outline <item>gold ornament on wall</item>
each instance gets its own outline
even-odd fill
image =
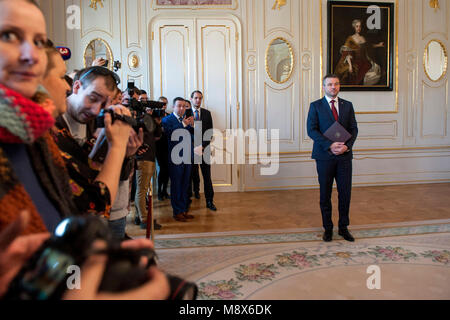
[[[97,4],[100,4],[101,7],[104,8],[102,1],[104,0],[91,0],[91,2],[89,6],[94,9],[97,10],[98,7]]]
[[[278,6],[278,10],[282,9],[280,8],[286,5],[286,1],[288,0],[276,0],[272,8],[272,10],[276,10]]]
[[[130,68],[135,69],[139,66],[139,57],[135,54],[134,54],[130,56],[129,60],[129,64]]]
[[[440,9],[439,4],[439,0],[430,0],[429,5],[430,3],[430,7],[435,9],[436,12],[438,8],[439,9]]]

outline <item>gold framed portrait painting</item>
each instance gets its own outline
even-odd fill
[[[342,91],[393,91],[394,67],[394,3],[376,2],[334,1],[328,1],[328,72],[340,76]]]

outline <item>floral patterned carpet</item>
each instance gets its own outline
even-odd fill
[[[280,241],[279,234],[265,235],[253,234],[244,236],[260,240],[248,244],[220,245],[221,241],[226,244],[231,236],[214,237],[208,246],[207,237],[203,239],[205,246],[196,245],[189,247],[182,246],[161,248],[157,250],[161,266],[166,272],[181,276],[198,284],[200,300],[230,300],[243,299],[256,300],[279,299],[287,300],[322,299],[450,299],[450,221],[439,221],[442,223],[427,223],[421,226],[413,225],[392,227],[384,229],[378,226],[364,231],[369,236],[365,237],[358,231],[352,231],[356,238],[354,243],[346,242],[336,234],[330,244],[315,240],[299,241]],[[376,230],[378,237],[370,237],[371,231]],[[375,274],[373,270],[374,265],[380,273]],[[310,231],[313,238],[317,231]],[[271,235],[275,241],[270,243]],[[380,287],[372,288],[377,283]]]

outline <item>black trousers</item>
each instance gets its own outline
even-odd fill
[[[333,230],[332,213],[332,203],[331,199],[333,183],[336,180],[338,195],[338,202],[339,220],[338,225],[339,229],[346,229],[350,222],[349,219],[349,212],[351,196],[352,178],[352,159],[341,159],[337,158],[330,160],[316,160],[316,163],[320,188],[320,206],[322,217],[323,226],[325,230]]]
[[[214,192],[211,177],[211,165],[204,163],[200,164],[193,164],[191,174],[191,185],[189,189],[189,197],[193,196],[192,195],[192,191],[198,193],[200,188],[199,165],[201,170],[204,184],[204,190],[205,198],[207,202],[213,201],[214,196]]]

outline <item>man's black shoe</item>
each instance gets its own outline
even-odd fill
[[[132,240],[134,239],[126,233],[125,233],[123,241]]]
[[[346,230],[340,230],[339,229],[338,234],[341,236],[347,241],[354,242],[355,240],[353,236],[352,236],[348,230],[349,229],[344,229]]]
[[[217,211],[217,209],[212,201],[211,202],[207,202],[207,203],[206,207],[211,210],[213,211]]]
[[[323,235],[323,240],[326,242],[331,242],[332,240],[333,231],[331,230],[329,231],[325,231]]]
[[[196,199],[200,199],[200,196],[199,192],[195,192],[195,195],[194,195]]]
[[[164,201],[164,195],[162,194],[158,194],[158,200],[160,201]]]
[[[141,225],[141,221],[139,216],[136,216],[134,220],[134,224],[137,225]]]
[[[154,221],[154,230],[160,230],[162,229],[162,225],[161,225],[158,223],[157,222],[155,218]]]
[[[154,219],[154,224],[153,226],[154,230],[161,230],[162,226],[163,225],[158,224],[156,221],[156,219]],[[140,224],[140,228],[144,230],[148,229],[147,228],[147,222],[144,222]]]

